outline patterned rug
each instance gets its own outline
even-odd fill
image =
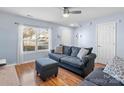
[[[19,82],[17,74],[15,68],[15,66],[3,66],[1,67],[0,68],[0,86],[15,86],[19,85]]]

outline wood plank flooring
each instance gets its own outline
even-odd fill
[[[20,83],[20,85],[25,86],[76,86],[84,79],[78,75],[67,70],[59,67],[59,72],[57,77],[52,77],[50,78],[46,81],[45,82],[40,79],[38,75],[36,75],[35,68],[35,63],[33,62],[29,62],[31,63],[27,63],[18,65],[15,66],[17,73]],[[95,64],[95,68],[103,67],[105,65],[99,64]]]

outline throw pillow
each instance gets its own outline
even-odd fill
[[[55,53],[62,54],[63,54],[63,46],[58,46],[57,48],[56,46]]]
[[[105,69],[102,71],[104,72],[115,78],[117,80],[124,84],[124,60],[122,58],[116,57],[111,61],[113,62],[110,62],[110,63],[106,65]]]
[[[93,49],[92,47],[90,48],[84,48],[90,51],[88,53],[87,55],[91,54]]]
[[[81,61],[83,57],[86,56],[89,51],[87,49],[81,48],[78,54],[77,53],[77,57],[81,59]]]
[[[63,46],[63,53],[66,55],[70,56],[71,52],[71,47],[69,46]]]
[[[72,47],[71,50],[72,51],[71,54],[72,57],[76,57],[79,52],[81,48],[77,47]]]

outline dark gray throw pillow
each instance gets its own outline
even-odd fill
[[[72,50],[71,55],[72,57],[76,57],[79,52],[81,48],[77,47],[72,47],[71,50]]]
[[[90,48],[84,48],[90,51],[88,53],[87,55],[91,54],[93,49],[92,47]]]
[[[70,56],[71,52],[71,47],[69,46],[63,46],[63,54]]]

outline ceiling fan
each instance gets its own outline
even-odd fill
[[[70,7],[64,7],[62,8],[63,10],[63,17],[69,17],[70,14],[81,14],[81,10],[70,11]]]

